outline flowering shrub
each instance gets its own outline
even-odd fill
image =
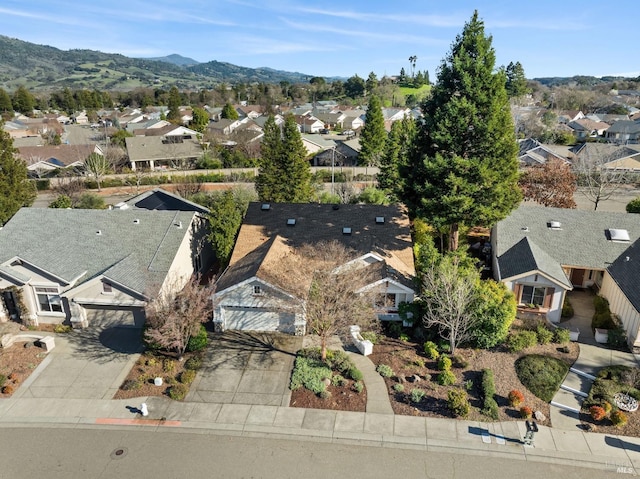
[[[614,411],[616,412],[612,412],[610,417],[613,424],[617,427],[622,427],[627,424],[628,419],[625,413],[621,411]]]
[[[592,418],[596,421],[600,421],[605,418],[606,414],[606,412],[604,408],[600,406],[594,405],[589,408],[589,411]]]
[[[527,406],[524,406],[520,408],[520,414],[522,418],[526,419],[530,419],[532,416],[533,412],[531,408]]]
[[[523,393],[518,390],[511,390],[508,395],[509,405],[513,407],[517,407],[518,406],[522,403],[524,402],[524,397]]]
[[[610,414],[612,410],[612,406],[608,401],[604,401],[601,405],[601,406],[605,411],[606,414]]]

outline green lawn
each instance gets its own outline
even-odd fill
[[[399,87],[403,95],[406,96],[413,94],[420,98],[426,96],[430,91],[432,85],[424,85],[419,88],[407,87]]]

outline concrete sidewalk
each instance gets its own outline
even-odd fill
[[[460,452],[469,454],[588,467],[611,472],[623,467],[625,471],[640,471],[640,439],[576,431],[565,431],[544,427],[535,435],[535,447],[525,447],[521,442],[525,432],[524,421],[486,423],[384,414],[306,409],[261,405],[223,404],[176,402],[159,396],[129,400],[101,400],[20,398],[0,401],[0,427],[142,428],[166,432],[197,431],[203,434],[239,435],[389,447],[420,449],[427,451]],[[149,415],[143,419],[136,410],[143,401],[148,405]]]

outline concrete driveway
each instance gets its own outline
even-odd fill
[[[141,352],[141,332],[140,328],[108,327],[103,329],[92,328],[82,331],[74,331],[68,334],[58,334],[55,338],[56,346],[16,392],[13,397],[36,398],[80,399],[111,399]]]
[[[281,406],[288,406],[290,398],[289,384],[291,372],[296,353],[302,346],[302,338],[278,333],[228,331],[222,334],[213,334],[205,355],[203,366],[191,387],[186,401],[212,403],[224,403]]]

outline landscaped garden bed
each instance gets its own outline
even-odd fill
[[[0,398],[5,397],[10,397],[17,389],[29,376],[45,357],[47,354],[43,349],[34,345],[32,341],[30,342],[18,342],[5,349],[0,349]]]
[[[624,410],[625,409],[633,409],[625,406],[625,402],[640,401],[640,368],[632,368],[625,366],[610,366],[599,371],[597,378],[593,384],[588,397],[584,400],[580,418],[586,429],[602,433],[640,437],[640,412]],[[619,402],[620,396],[627,401]]]

